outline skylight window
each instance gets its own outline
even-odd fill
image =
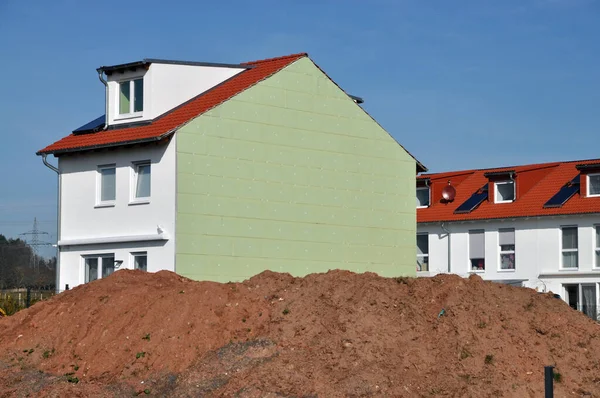
[[[495,203],[509,203],[515,200],[515,181],[505,181],[501,182],[495,182]]]

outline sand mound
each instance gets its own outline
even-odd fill
[[[394,279],[339,270],[298,278],[266,271],[240,284],[195,282],[166,271],[152,274],[122,269],[107,278],[78,287],[0,321],[0,393],[15,397],[31,393],[38,396],[120,396],[134,392],[160,396],[323,397],[380,395],[400,397],[467,396],[543,397],[543,366],[556,365],[555,396],[600,396],[600,326],[550,294],[539,294],[532,290],[485,282],[476,276],[466,279],[451,275],[419,279],[404,278]]]

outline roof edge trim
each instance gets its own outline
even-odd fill
[[[159,136],[139,139],[119,142],[113,143],[101,144],[84,147],[79,147],[53,151],[39,151],[35,154],[38,156],[51,154],[55,155],[59,155],[67,153],[80,152],[99,149],[109,148],[129,145],[156,142],[160,141],[165,138],[175,133],[177,128],[165,133]]]
[[[132,68],[144,67],[153,63],[164,64],[190,66],[222,67],[227,68],[249,69],[253,67],[252,65],[220,63],[190,61],[172,60],[149,58],[142,59],[144,60],[127,63],[108,66],[102,66],[96,69],[99,72],[111,73],[117,71]]]

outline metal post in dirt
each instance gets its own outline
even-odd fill
[[[553,390],[553,380],[554,376],[553,371],[554,367],[552,366],[545,366],[545,398],[552,398],[554,397]]]
[[[30,307],[31,299],[31,287],[27,287],[26,294],[26,308],[28,308]]]

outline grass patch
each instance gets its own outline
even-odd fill
[[[148,340],[149,342],[150,338],[150,334],[149,333],[147,334],[143,337],[141,338],[144,340]]]
[[[49,350],[44,351],[42,355],[44,359],[47,359],[54,354],[55,350],[54,347],[51,351]]]
[[[65,375],[67,382],[75,384],[77,384],[79,381],[78,377],[74,376],[74,373],[67,373]]]
[[[138,352],[136,355],[136,359],[144,358],[146,354],[146,352]]]
[[[284,314],[282,315],[286,315],[290,313],[290,310],[287,308],[285,308],[282,313]]]
[[[553,372],[553,378],[555,382],[560,383],[562,380],[562,375],[558,372]]]

